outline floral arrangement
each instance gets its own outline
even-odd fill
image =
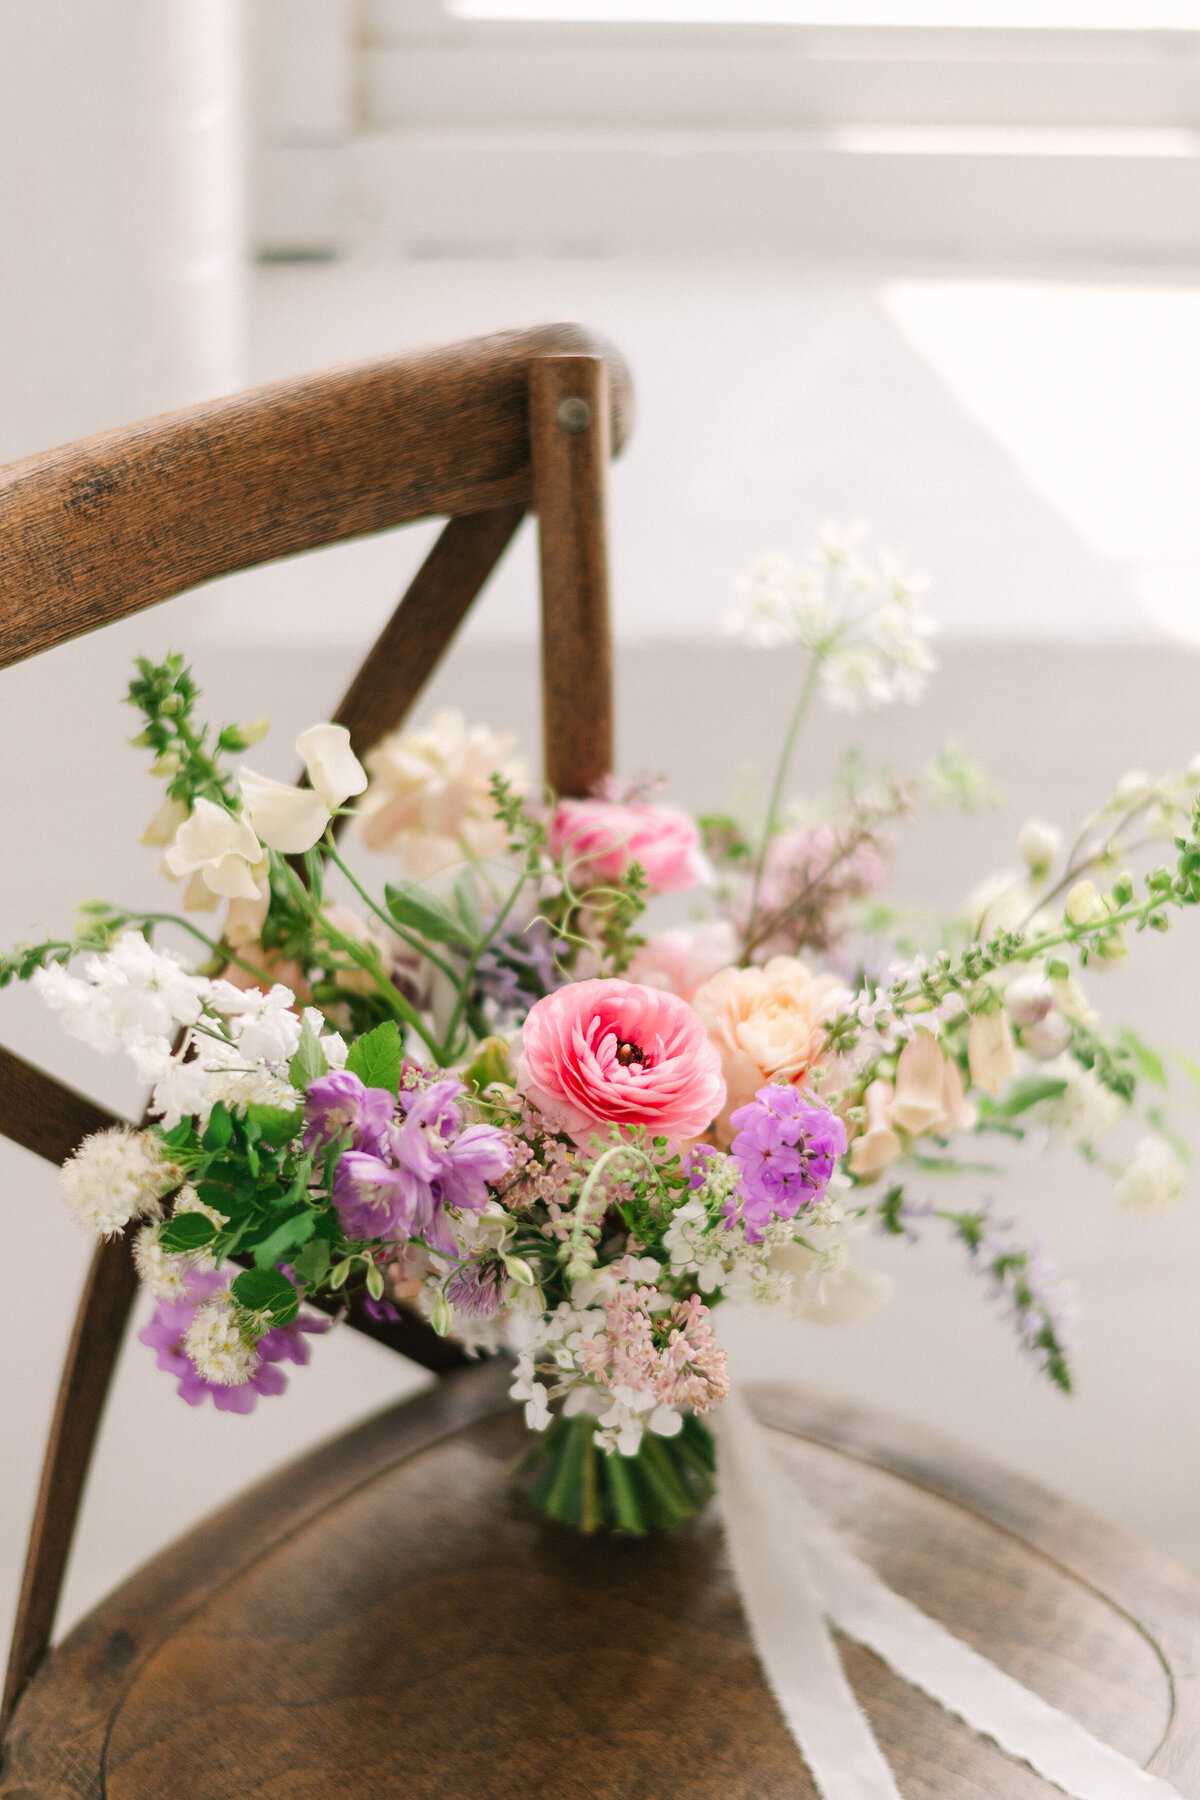
[[[508,739],[444,712],[425,729],[391,734],[358,761],[343,727],[318,723],[296,741],[307,775],[294,787],[231,765],[267,728],[201,724],[196,684],[181,657],[141,663],[128,692],[166,794],[144,837],[182,891],[180,908],[147,914],[89,902],[72,937],[27,944],[0,959],[0,983],[30,979],[70,1032],[100,1051],[125,1050],[152,1092],[144,1128],[118,1127],[87,1139],[61,1172],[66,1201],[93,1234],[128,1233],[155,1311],[141,1334],[188,1403],[244,1413],[286,1386],[282,1362],[303,1363],[343,1297],[357,1290],[377,1316],[412,1308],[475,1355],[507,1354],[532,1438],[524,1478],[537,1507],[584,1530],[665,1528],[690,1515],[714,1487],[710,1415],[730,1389],[714,1311],[725,1300],[787,1309],[811,1321],[854,1322],[887,1300],[891,1282],[854,1258],[871,1229],[914,1237],[925,1219],[944,1222],[1008,1309],[1020,1341],[1057,1385],[1069,1389],[1069,1294],[1038,1249],[1023,1246],[980,1205],[950,1205],[928,1195],[969,1168],[959,1147],[986,1134],[1057,1133],[1090,1158],[1123,1118],[1143,1117],[1143,1137],[1116,1174],[1118,1199],[1139,1211],[1168,1205],[1181,1192],[1184,1166],[1159,1104],[1163,1062],[1131,1032],[1104,1030],[1078,975],[1200,900],[1200,767],[1163,780],[1128,775],[1068,844],[1038,820],[1020,832],[1021,873],[995,879],[922,945],[880,895],[895,834],[920,802],[978,804],[983,776],[955,749],[914,780],[874,777],[854,760],[826,800],[786,801],[795,744],[814,704],[858,708],[918,699],[934,666],[919,584],[828,531],[806,563],[766,559],[745,580],[733,628],[752,643],[797,657],[798,697],[762,819],[692,818],[642,785],[563,800],[537,790]],[[341,825],[394,860],[395,878],[373,894],[338,846]],[[651,931],[657,897],[687,894],[692,920]],[[199,945],[198,967],[171,944]]]

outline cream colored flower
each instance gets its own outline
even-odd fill
[[[203,889],[214,896],[255,900],[260,895],[253,869],[263,858],[262,846],[248,823],[209,800],[200,797],[188,818],[180,825],[162,863],[173,877],[193,876],[184,905],[197,905],[203,898],[196,890]]]
[[[1017,1063],[1008,1017],[1001,1009],[991,1012],[978,1014],[972,1019],[968,1040],[968,1061],[973,1084],[994,1095],[1017,1073]]]
[[[388,734],[365,758],[372,780],[358,811],[362,835],[369,848],[397,853],[407,874],[421,880],[466,857],[482,860],[504,854],[508,831],[496,817],[489,783],[499,773],[520,790],[528,784],[526,764],[511,757],[515,735],[494,733],[484,726],[468,727],[461,713],[450,710],[438,713],[426,729]]]
[[[890,1082],[879,1079],[869,1085],[864,1096],[866,1113],[865,1128],[851,1146],[849,1167],[852,1173],[861,1179],[870,1179],[877,1175],[901,1154],[902,1146],[899,1138],[888,1120],[894,1091]]]
[[[350,735],[346,727],[322,723],[301,734],[294,747],[304,760],[311,786],[303,788],[264,777],[243,765],[238,774],[246,813],[263,842],[282,855],[296,854],[312,848],[323,835],[334,812],[350,797],[364,791],[368,777],[350,748]]]
[[[851,996],[834,975],[815,975],[797,958],[775,957],[762,967],[724,969],[702,986],[691,1002],[720,1053],[727,1092],[726,1104],[717,1121],[718,1135],[728,1137],[730,1113],[749,1102],[761,1086],[775,1079],[797,1084],[821,1057],[826,1045],[825,1022],[850,1003]]]
[[[898,1060],[894,1096],[890,1109],[890,1121],[915,1136],[941,1126],[945,1113],[943,1098],[946,1059],[935,1037],[928,1031],[918,1030],[904,1047]]]
[[[1116,1196],[1119,1203],[1129,1211],[1137,1213],[1149,1213],[1167,1210],[1177,1202],[1183,1190],[1186,1172],[1180,1157],[1162,1137],[1153,1134],[1140,1140],[1131,1161],[1117,1183]]]
[[[165,798],[139,840],[144,846],[159,847],[169,845],[174,839],[180,826],[185,822],[188,816],[188,808],[182,800]]]
[[[978,1116],[976,1107],[966,1096],[963,1080],[958,1064],[951,1056],[944,1059],[942,1096],[943,1118],[937,1130],[940,1136],[954,1130],[970,1130],[975,1124]]]

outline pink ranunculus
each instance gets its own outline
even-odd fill
[[[690,1003],[695,992],[714,975],[737,961],[739,945],[733,923],[723,918],[657,933],[637,949],[629,968],[629,978],[646,986],[674,993]]]
[[[679,808],[645,802],[621,803],[598,798],[559,801],[549,827],[549,847],[553,856],[562,858],[574,884],[584,890],[616,882],[635,859],[644,868],[651,887],[658,892],[680,892],[709,879],[709,866],[702,852],[698,825]]]
[[[696,1014],[677,996],[619,979],[597,979],[567,985],[534,1004],[525,1022],[517,1082],[527,1099],[583,1146],[596,1134],[605,1136],[611,1127],[644,1126],[652,1136],[665,1136],[674,1146],[701,1133],[721,1110],[726,1096],[719,1055]]]

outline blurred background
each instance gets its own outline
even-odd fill
[[[610,484],[621,772],[663,771],[683,805],[724,805],[774,758],[800,671],[787,657],[734,648],[720,636],[735,578],[761,550],[802,553],[822,520],[860,520],[930,575],[943,667],[920,708],[817,720],[797,760],[798,781],[819,788],[850,741],[899,770],[915,769],[953,736],[984,761],[1006,802],[965,822],[922,818],[898,851],[894,891],[913,908],[952,908],[991,869],[1010,864],[1024,817],[1081,819],[1127,769],[1180,766],[1200,749],[1200,0],[243,0],[6,0],[0,11],[0,462],[208,396],[334,362],[547,319],[577,318],[611,336],[633,365],[639,423]],[[1119,1213],[1103,1170],[1029,1146],[1016,1181],[979,1187],[1079,1278],[1078,1396],[1064,1401],[1033,1371],[955,1247],[875,1245],[863,1257],[897,1275],[897,1300],[865,1325],[839,1330],[737,1317],[726,1331],[741,1370],[850,1391],[952,1432],[1113,1517],[1200,1569],[1200,1175],[1172,1215],[1140,1220]],[[151,904],[163,889],[137,838],[158,801],[118,704],[134,653],[188,652],[215,719],[274,718],[257,764],[290,779],[294,733],[330,710],[432,539],[430,524],[213,583],[106,632],[0,673],[0,939],[63,927],[81,895]],[[424,1379],[371,1344],[334,1334],[288,1391],[249,1418],[189,1412],[132,1338],[108,1412],[69,1583],[65,1623],[194,1518],[268,1468]],[[0,1229],[7,1282],[0,1329],[0,1625],[11,1610],[45,1432],[87,1249],[58,1200],[53,1172],[0,1141]],[[537,743],[535,548],[527,525],[427,696]],[[1096,1003],[1166,1047],[1200,1058],[1200,929],[1190,920],[1093,984]],[[0,1040],[131,1115],[141,1102],[123,1070],[62,1036],[28,992],[0,995]],[[1172,1102],[1187,1134],[1199,1103],[1183,1084]]]

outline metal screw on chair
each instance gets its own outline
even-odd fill
[[[579,434],[586,430],[591,420],[591,409],[587,401],[580,395],[569,395],[560,402],[556,411],[556,419],[560,428],[571,434]]]

